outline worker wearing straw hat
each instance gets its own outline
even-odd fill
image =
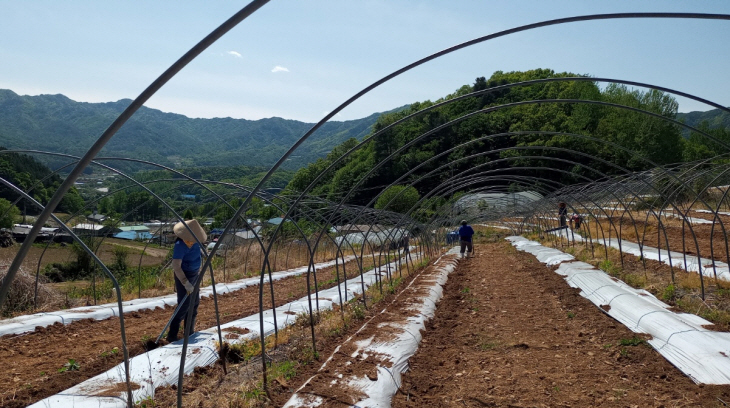
[[[193,219],[183,222],[179,222],[173,227],[173,231],[177,238],[174,247],[172,264],[174,273],[178,304],[184,301],[177,313],[172,319],[168,330],[167,341],[172,342],[177,340],[181,321],[186,319],[192,301],[193,312],[190,327],[190,335],[194,332],[195,321],[200,300],[198,292],[193,299],[194,286],[197,281],[202,261],[201,252],[201,244],[206,241],[207,236],[204,230],[197,220]]]

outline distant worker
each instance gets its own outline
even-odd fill
[[[568,213],[566,204],[565,202],[561,202],[560,204],[559,202],[559,209],[558,213],[560,222],[560,227],[566,227],[567,225],[567,213]]]
[[[178,304],[183,302],[176,315],[172,318],[166,339],[170,342],[177,341],[181,322],[187,318],[188,311],[192,304],[193,312],[188,336],[195,332],[195,321],[200,300],[199,292],[193,296],[194,286],[198,279],[202,260],[200,243],[207,241],[207,236],[204,230],[197,220],[193,219],[183,222],[179,222],[174,226],[173,231],[177,238],[174,246],[172,263]],[[187,294],[187,299],[183,301]]]
[[[583,217],[578,214],[573,214],[572,218],[571,216],[571,221],[574,225],[575,229],[580,229],[583,219],[581,218]]]
[[[462,258],[466,257],[465,256],[465,248],[467,252],[466,256],[468,257],[472,254],[473,250],[472,236],[474,235],[474,231],[471,226],[468,225],[466,220],[461,220],[461,226],[458,231],[460,239],[460,253]]]

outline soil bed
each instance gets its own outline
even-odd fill
[[[123,361],[118,318],[112,318],[101,321],[88,319],[65,325],[57,324],[22,335],[0,337],[0,359],[5,369],[0,371],[0,407],[23,407],[64,390],[113,367]],[[144,343],[157,337],[173,311],[170,307],[125,314],[127,339],[130,357],[144,352]],[[218,296],[221,324],[247,316],[258,312],[258,286]],[[274,284],[277,306],[306,296],[306,275],[277,280]],[[213,298],[202,298],[200,304],[196,326],[200,329],[216,326]],[[321,288],[336,286],[335,267],[318,270],[317,279]],[[271,308],[270,290],[267,284],[264,291],[264,307]],[[63,370],[64,364],[68,363],[71,358],[79,365],[77,370]],[[356,268],[352,262],[347,265],[348,279],[356,276]],[[365,263],[366,270],[371,267],[366,258]],[[343,273],[340,266],[340,280]]]
[[[318,357],[312,356],[310,326],[304,321],[292,325],[280,333],[280,338],[288,340],[276,349],[267,351],[267,356],[271,358],[274,366],[282,364],[291,368],[283,373],[275,368],[269,368],[269,393],[273,401],[268,398],[262,388],[261,359],[257,357],[245,362],[229,362],[227,376],[219,365],[197,369],[185,379],[183,391],[183,405],[204,408],[211,408],[224,406],[240,408],[281,407],[304,382],[318,372],[323,362],[351,335],[361,329],[360,335],[367,337],[379,331],[378,325],[394,317],[392,313],[383,313],[383,309],[400,312],[411,304],[398,291],[420,277],[421,273],[408,273],[404,270],[402,276],[398,273],[394,275],[398,290],[390,290],[388,281],[384,281],[382,295],[376,284],[367,290],[368,308],[363,309],[359,300],[346,305],[344,316],[347,324],[343,325],[340,308],[324,313],[324,317],[317,320],[315,327]],[[156,388],[153,407],[176,407],[177,386]],[[374,367],[370,358],[362,361],[352,370],[363,375],[371,374]],[[394,319],[402,319],[403,315],[398,312]],[[337,354],[346,353],[341,348]],[[367,321],[367,327],[362,327]]]
[[[695,384],[646,344],[643,339],[603,313],[566,284],[553,270],[539,263],[531,254],[519,253],[506,243],[477,245],[475,257],[464,262],[451,274],[433,320],[429,323],[421,346],[410,362],[410,371],[404,375],[401,391],[394,398],[392,407],[587,407],[664,407],[687,406],[720,407],[730,400],[730,386],[704,386]]]
[[[671,220],[663,223],[663,229],[658,232],[655,220],[648,223],[646,234],[644,231],[645,221],[636,220],[635,224],[626,216],[622,220],[616,216],[613,220],[615,226],[619,229],[619,223],[622,224],[621,232],[624,240],[666,250],[668,240],[670,250],[691,255],[697,255],[697,248],[699,247],[700,257],[712,259],[719,261],[728,262],[728,256],[725,235],[719,225],[715,225],[714,232],[711,225],[699,224],[691,226],[698,243],[693,238],[689,227],[685,226],[683,231],[680,220]],[[610,227],[609,223],[602,220],[606,240],[610,236],[616,239],[616,232]],[[595,225],[590,224],[591,236],[600,243],[604,236],[596,232]],[[634,225],[643,239],[637,240]],[[577,233],[587,236],[583,230],[576,230]]]

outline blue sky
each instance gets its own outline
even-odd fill
[[[512,27],[555,18],[598,13],[633,12],[693,12],[730,14],[730,1],[594,1],[509,0],[491,1],[461,0],[423,1],[385,0],[272,0],[207,50],[149,100],[146,106],[193,117],[227,117],[257,119],[271,116],[314,122],[369,84],[403,66],[449,46]],[[135,97],[187,50],[247,3],[230,1],[171,1],[26,0],[0,2],[0,87],[23,95],[62,94],[82,102],[106,102]],[[541,68],[651,83],[691,93],[724,105],[730,105],[730,21],[634,19],[576,23],[532,30],[474,46],[422,66],[380,87],[343,111],[335,120],[355,119],[417,101],[438,99],[481,76],[489,77],[496,70],[508,71]],[[680,98],[680,111],[705,110],[710,108]]]

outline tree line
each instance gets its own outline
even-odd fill
[[[62,182],[61,176],[55,174],[46,166],[39,161],[27,155],[14,153],[0,152],[0,173],[0,177],[23,190],[40,203],[44,205],[48,202]],[[17,202],[17,206],[12,204],[17,201],[19,197],[18,193],[7,187],[3,183],[0,187],[0,228],[10,228],[15,222],[19,221],[18,217],[21,213],[36,214],[41,211],[38,207],[23,200]],[[64,196],[57,209],[58,212],[74,213],[82,209],[84,205],[84,200],[73,186]],[[8,149],[0,146],[0,151]]]
[[[454,101],[413,117],[383,132],[325,173],[323,171],[359,142],[353,138],[334,148],[329,155],[297,171],[287,188],[301,192],[314,181],[312,193],[355,204],[367,204],[384,188],[408,172],[414,172],[399,183],[405,185],[417,180],[413,187],[422,196],[453,176],[474,168],[503,170],[503,174],[516,174],[518,167],[520,175],[562,184],[573,184],[607,176],[650,169],[658,165],[715,158],[718,152],[725,152],[730,144],[730,131],[724,127],[712,128],[706,121],[698,126],[719,141],[714,141],[696,132],[690,132],[674,123],[678,118],[678,103],[671,95],[655,90],[638,90],[619,84],[602,85],[592,81],[553,81],[521,86],[503,87],[508,84],[540,79],[577,77],[581,75],[545,69],[537,69],[523,72],[496,72],[489,78],[482,77],[439,100],[413,103],[406,109],[381,115],[373,127],[373,135],[407,116],[449,100]],[[596,101],[606,103],[552,102],[547,100]],[[466,95],[493,88],[498,90],[474,96]],[[428,136],[408,146],[424,134]],[[652,112],[651,116],[637,110]]]

